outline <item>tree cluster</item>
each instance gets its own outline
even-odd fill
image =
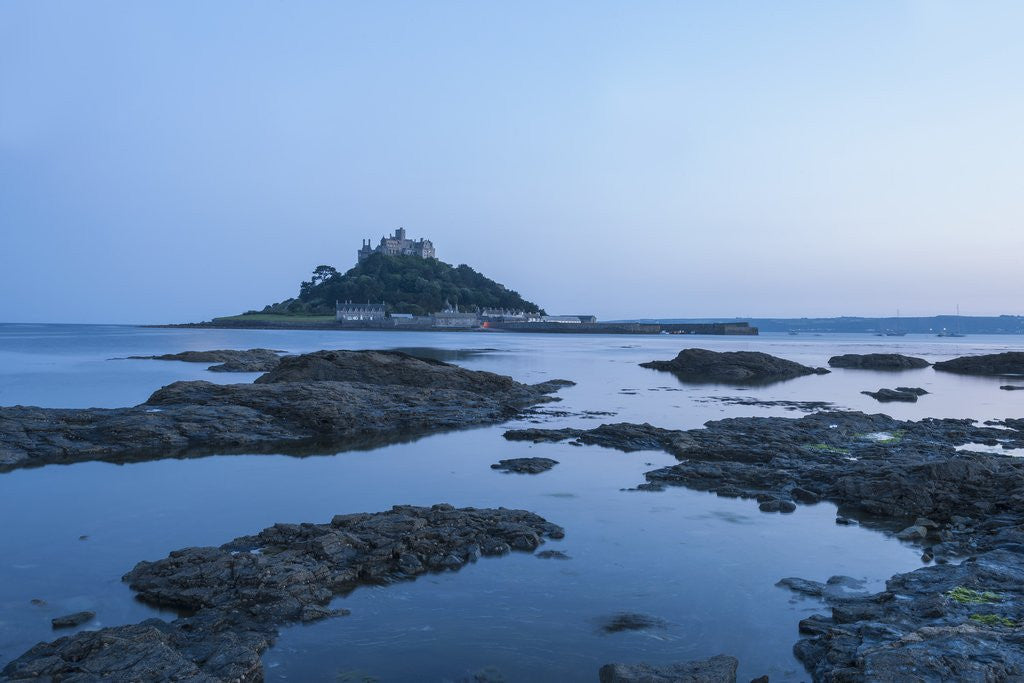
[[[334,314],[335,301],[351,301],[357,303],[384,302],[390,312],[424,315],[442,310],[447,303],[465,311],[494,308],[542,312],[535,303],[525,300],[516,292],[484,276],[465,264],[455,267],[435,259],[424,259],[414,256],[392,256],[375,253],[342,275],[332,266],[322,265],[315,268],[310,280],[302,282],[298,298],[266,307],[263,312],[320,315]]]

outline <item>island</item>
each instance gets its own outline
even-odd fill
[[[600,322],[591,314],[549,315],[542,307],[465,264],[454,266],[438,259],[432,240],[408,238],[404,228],[398,228],[373,248],[366,239],[357,253],[357,264],[344,273],[327,264],[315,267],[309,280],[301,282],[297,296],[237,315],[218,317],[206,322],[159,326],[262,329],[306,329],[432,331],[490,331],[561,333],[758,335],[758,329],[743,321],[682,323]]]

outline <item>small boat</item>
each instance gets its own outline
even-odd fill
[[[956,318],[955,316],[956,327],[955,331],[951,331],[944,329],[935,336],[940,337],[965,337],[966,335],[960,332],[960,319],[959,304],[956,307]]]
[[[884,332],[884,336],[895,337],[901,337],[906,335],[906,331],[901,331],[899,323],[900,321],[900,312],[897,308],[895,330],[887,330]]]

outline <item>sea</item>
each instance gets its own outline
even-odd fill
[[[963,355],[1023,349],[1024,338],[1017,336],[762,335],[757,337],[564,335],[497,332],[411,332],[176,329],[105,325],[4,324],[0,326],[0,404],[74,408],[133,406],[172,381],[249,382],[258,375],[210,373],[203,364],[125,358],[190,350],[269,348],[295,353],[324,349],[396,349],[532,383],[561,377],[577,383],[557,393],[561,400],[503,424],[445,433],[368,450],[302,457],[268,454],[214,456],[124,464],[88,462],[0,473],[0,668],[36,643],[74,632],[51,630],[50,618],[89,609],[98,616],[82,628],[93,629],[176,615],[138,602],[121,577],[139,561],[158,559],[181,547],[217,545],[280,522],[326,522],[335,514],[386,510],[397,504],[520,508],[536,512],[565,529],[565,538],[542,547],[563,551],[570,560],[542,559],[521,552],[479,561],[462,569],[384,586],[361,587],[333,602],[351,615],[282,628],[276,644],[263,656],[266,678],[276,681],[595,681],[600,665],[611,662],[672,663],[727,653],[740,659],[740,681],[766,674],[775,682],[809,679],[792,652],[801,618],[825,611],[821,603],[775,586],[780,578],[795,576],[819,581],[846,574],[880,590],[889,576],[922,566],[921,551],[877,530],[835,524],[836,508],[828,503],[799,506],[795,514],[762,514],[754,503],[676,487],[658,493],[629,490],[644,481],[644,472],[675,462],[664,452],[625,453],[593,446],[508,442],[501,434],[518,427],[593,427],[605,422],[644,422],[686,430],[727,416],[801,416],[782,406],[741,405],[732,400],[827,401],[842,409],[882,412],[905,420],[932,417],[987,419],[1024,416],[1024,392],[1000,391],[1006,380],[960,376],[923,369],[895,374],[846,369],[753,388],[681,383],[669,374],[639,367],[643,361],[672,358],[682,348],[761,351],[817,367],[841,353],[899,352],[936,361]],[[506,474],[489,468],[500,459],[529,456],[553,457],[560,464],[540,475]],[[921,387],[931,392],[913,404],[879,403],[859,392],[898,385]],[[661,621],[659,627],[606,634],[601,623],[619,613],[640,613]]]

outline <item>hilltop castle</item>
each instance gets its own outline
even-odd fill
[[[358,252],[358,261],[361,262],[373,253],[381,253],[389,255],[410,255],[422,258],[436,258],[436,253],[432,241],[424,239],[415,240],[407,239],[405,228],[399,227],[391,237],[381,237],[378,247],[370,247],[370,240],[363,240],[362,246]]]

